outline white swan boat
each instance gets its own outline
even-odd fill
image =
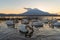
[[[7,20],[6,23],[8,27],[10,26],[14,26],[14,24],[13,20]]]
[[[22,19],[21,23],[24,24],[28,24],[29,22],[29,20],[27,19]]]
[[[60,22],[57,22],[52,25],[55,27],[60,27]]]
[[[35,28],[42,27],[43,27],[43,23],[41,22],[32,22],[32,24],[30,25],[37,27]]]

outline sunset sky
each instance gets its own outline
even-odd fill
[[[44,11],[52,13],[60,13],[60,0],[0,0],[0,13],[21,13],[26,11],[27,10],[23,9],[24,7],[29,8],[37,8]]]

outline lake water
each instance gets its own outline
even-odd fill
[[[37,28],[33,27],[36,33],[38,33],[38,35],[53,35],[60,32],[60,28],[53,28],[49,27],[49,25],[48,24],[44,24],[42,28]],[[1,21],[0,24],[0,29],[3,30],[4,28],[8,28],[8,26],[7,26],[5,21]],[[15,28],[18,28],[21,23],[22,22],[18,21],[20,22],[15,24]]]
[[[33,33],[33,36],[32,36],[33,38],[40,35],[45,35],[48,36],[48,35],[60,35],[60,28],[52,28],[48,26],[48,24],[44,24],[42,28],[35,28],[35,27],[33,27],[34,28],[34,33]],[[1,35],[3,35],[3,32],[5,34],[6,33],[6,34],[10,32],[11,33],[11,32],[14,33],[16,31],[16,29],[11,29],[11,28],[8,28],[8,26],[6,25],[6,21],[0,21],[0,37],[2,37]],[[19,25],[21,24],[21,21],[19,21],[20,22],[15,24],[15,28],[18,28]],[[17,30],[18,30],[18,29]],[[60,37],[60,36],[59,37]]]

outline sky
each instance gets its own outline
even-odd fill
[[[21,13],[27,11],[24,9],[22,9],[26,7],[27,8],[37,8],[43,11],[45,11],[51,13],[60,13],[60,0],[0,0],[0,13],[8,13],[6,14],[13,13],[17,13],[15,14]]]

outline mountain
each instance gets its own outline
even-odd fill
[[[27,10],[28,11],[21,14],[22,15],[57,15],[55,14],[51,14],[47,12],[42,11],[36,8],[32,9],[33,8],[23,8]]]
[[[0,12],[0,16],[5,16],[7,14],[1,13]]]
[[[32,9],[33,8],[23,8],[27,10],[27,11],[21,14],[8,14],[0,13],[0,16],[22,16],[26,15],[24,16],[29,15],[27,16],[32,15],[38,15],[41,16],[39,15],[44,16],[48,16],[46,15],[51,16],[51,15],[54,16],[58,14],[51,14],[47,12],[42,11],[36,8]]]

